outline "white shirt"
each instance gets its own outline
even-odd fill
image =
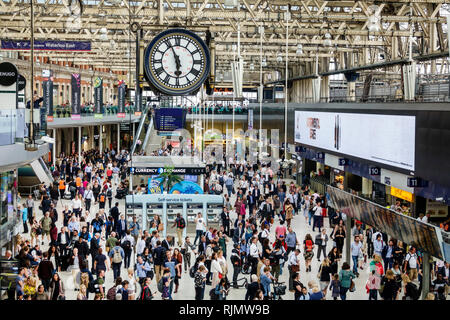
[[[73,199],[72,202],[72,209],[80,209],[82,204],[80,199],[76,200],[77,199]]]
[[[215,260],[212,260],[211,263],[211,273],[218,272],[222,273],[223,271],[220,265],[219,261]]]
[[[134,242],[134,238],[130,235],[126,235],[121,241],[121,242],[123,245],[124,241],[129,240],[131,244],[132,248],[133,247],[135,243]]]
[[[204,225],[203,218],[197,218],[196,229],[196,230],[200,230],[203,231],[204,229]]]
[[[409,262],[409,267],[413,269],[417,268],[417,255],[416,253],[412,254],[408,253],[405,258],[406,261]]]
[[[258,258],[259,256],[259,250],[256,244],[254,243],[253,242],[250,246],[250,251],[249,253],[251,257]]]
[[[298,256],[295,255],[295,251],[293,251],[289,254],[288,259],[288,266],[297,265],[299,264],[299,260]]]
[[[136,250],[137,254],[142,254],[145,248],[146,242],[145,244],[145,240],[139,239],[136,246]]]

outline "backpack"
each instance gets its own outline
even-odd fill
[[[116,298],[116,286],[112,286],[114,287],[111,287],[108,291],[106,296],[107,300],[115,300]]]
[[[420,296],[420,292],[416,285],[414,283],[410,282],[410,286],[412,291],[412,296],[413,300],[418,300]]]
[[[194,266],[192,266],[189,270],[189,275],[191,278],[195,278],[195,274],[197,270],[197,266],[195,263]]]
[[[114,250],[113,256],[112,259],[113,264],[114,263],[121,263],[122,261],[122,257],[119,249],[117,248],[116,248],[112,250]]]
[[[105,202],[105,195],[101,195],[100,198],[99,202]]]
[[[211,300],[218,300],[219,298],[217,294],[215,292],[215,288],[211,289],[209,293],[210,299]]]
[[[306,240],[305,244],[306,248],[306,251],[312,251],[312,248],[313,244],[311,240]]]
[[[181,217],[178,222],[178,226],[177,227],[182,229],[185,228],[185,222],[184,218]]]
[[[258,235],[258,240],[261,244],[263,240],[262,235],[262,230]]]
[[[158,283],[157,286],[158,291],[161,293],[163,292],[164,287],[163,278],[161,278]]]
[[[125,240],[122,244],[122,248],[125,250],[129,250],[127,251],[131,250],[131,242],[129,240]]]

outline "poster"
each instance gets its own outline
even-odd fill
[[[140,116],[142,112],[142,94],[141,90],[137,90],[136,92],[135,101],[135,116]]]
[[[81,96],[81,75],[79,74],[72,74],[71,77],[71,86],[72,90],[71,99],[71,119],[74,120],[80,120],[81,118],[81,100],[80,102]]]
[[[47,116],[47,122],[53,122],[53,80],[54,79],[50,78],[49,79],[43,82],[43,107],[45,108]]]
[[[97,118],[103,118],[103,112],[102,114],[103,104],[103,82],[102,78],[98,77],[94,79],[94,117]]]
[[[427,198],[426,207],[426,213],[430,213],[430,216],[433,217],[446,218],[448,215],[448,205],[440,201],[436,201],[428,199]]]
[[[124,118],[125,116],[125,85],[124,81],[119,81],[118,90],[118,112],[117,116],[120,118]]]

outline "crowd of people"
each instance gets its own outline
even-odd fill
[[[300,186],[283,178],[283,171],[275,172],[269,164],[224,163],[208,166],[203,187],[205,193],[222,195],[224,199],[220,228],[209,227],[200,212],[195,220],[196,237],[182,236],[187,221],[179,214],[172,226],[166,225],[157,214],[145,231],[136,216],[131,222],[120,209],[120,203],[128,191],[128,169],[129,153],[106,150],[102,153],[92,150],[82,154],[80,164],[77,155],[70,156],[62,155],[51,170],[55,180],[54,185],[41,187],[39,199],[33,199],[32,194],[18,206],[23,219],[23,233],[16,238],[15,256],[8,250],[6,258],[19,260],[19,273],[15,282],[15,290],[8,292],[10,299],[27,300],[63,300],[67,298],[68,283],[61,280],[61,273],[70,274],[72,281],[69,286],[76,291],[78,300],[150,300],[158,297],[170,301],[177,292],[195,291],[195,300],[204,300],[206,291],[209,299],[226,300],[232,290],[244,288],[241,299],[252,300],[282,299],[289,290],[295,300],[347,299],[348,292],[364,291],[368,299],[411,300],[419,299],[423,281],[423,265],[429,262],[432,267],[431,292],[426,299],[446,299],[448,291],[449,264],[441,260],[423,261],[423,254],[415,248],[361,222],[352,220],[351,235],[345,227],[347,216],[329,206],[326,194],[318,194],[305,185]],[[317,280],[303,281],[300,272],[311,273],[314,258],[318,261]],[[360,277],[363,269],[371,272],[364,286],[356,288],[354,279]],[[345,261],[345,240],[349,236],[351,240],[349,263]],[[192,287],[181,287],[181,277],[192,277]],[[176,228],[176,235],[163,236],[165,228]],[[113,279],[114,285],[106,288],[106,277]],[[307,230],[295,230],[300,221]],[[143,194],[145,187],[140,186],[134,192]],[[288,280],[286,284],[280,280],[283,274]]]

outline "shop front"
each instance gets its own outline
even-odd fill
[[[17,180],[17,175],[15,170],[0,173],[0,197],[1,201],[0,210],[0,241],[1,255],[4,256],[7,250],[12,250],[13,245],[12,240],[14,236],[18,234],[18,217],[16,213]]]

